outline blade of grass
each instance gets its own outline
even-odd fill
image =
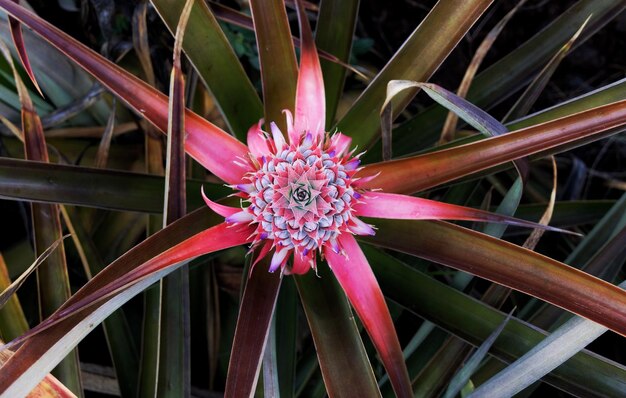
[[[345,116],[337,123],[337,128],[352,138],[352,144],[361,148],[367,148],[380,130],[380,123],[379,116],[371,109],[380,109],[384,101],[387,84],[391,79],[400,79],[420,81],[427,81],[434,72],[456,45],[492,2],[488,0],[473,0],[461,2],[451,0],[443,0],[438,2],[388,63],[356,101]],[[404,94],[393,103],[394,116],[398,114],[407,104],[415,94],[416,89]]]

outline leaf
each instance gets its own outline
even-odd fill
[[[31,211],[35,252],[41,256],[49,247],[60,246],[59,250],[49,252],[37,271],[39,306],[40,317],[45,317],[51,314],[64,303],[70,295],[70,287],[65,252],[63,244],[59,207],[53,204],[39,204],[33,203],[31,207]],[[24,142],[24,150],[27,160],[33,160],[47,163],[49,159],[42,124],[27,90],[13,62],[8,49],[0,39],[0,49],[12,69],[20,101]],[[81,394],[82,389],[77,351],[74,351],[55,368],[54,373],[64,385],[77,394]]]
[[[470,298],[457,290],[403,264],[393,257],[367,245],[362,246],[386,296],[419,316],[436,323],[440,327],[475,345],[481,344],[504,319],[506,315],[480,301]],[[620,395],[626,387],[626,367],[583,350],[545,377],[545,381],[574,395],[585,396],[591,393],[609,396]],[[491,354],[503,362],[510,362],[520,357],[543,339],[546,334],[535,327],[516,318],[512,318],[498,340],[494,343]]]
[[[564,58],[568,55],[574,44],[591,18],[591,14],[582,24],[578,30],[574,34],[567,43],[565,43],[533,80],[524,92],[503,118],[503,122],[509,120],[514,120],[523,117],[528,113],[535,102],[548,83],[554,72]]]
[[[478,388],[471,396],[475,398],[480,397],[505,396],[512,396],[532,384],[580,351],[590,343],[607,331],[608,329],[594,322],[578,317],[574,317],[568,321],[519,359]],[[620,248],[620,250],[612,251],[612,257],[619,257],[624,255],[626,251],[626,228],[614,238],[611,246]],[[619,285],[622,288],[626,288],[626,280]]]
[[[527,0],[520,0],[487,34],[476,51],[469,65],[457,90],[456,95],[462,98],[466,97],[468,90],[475,75],[484,58],[501,32],[511,19],[525,2]],[[457,115],[453,112],[449,111],[441,133],[440,143],[445,143],[451,140],[454,136],[458,119]]]
[[[157,388],[158,396],[189,396],[191,392],[191,337],[189,271],[187,267],[183,267],[169,275],[161,281],[161,303],[159,361]],[[163,227],[186,215],[186,162],[184,149],[185,137],[185,81],[181,66],[182,48],[186,28],[195,0],[187,0],[181,13],[176,31],[173,53],[173,65],[170,77],[168,112],[167,149],[164,195],[165,199]]]
[[[257,122],[263,115],[263,107],[254,87],[247,76],[211,11],[203,1],[196,1],[194,5],[189,19],[185,41],[183,47],[187,56],[215,98],[216,102],[230,129],[240,140],[244,140],[249,127]],[[168,0],[152,0],[151,2],[172,33],[174,33],[179,20],[179,16],[185,2],[181,0],[174,1]]]
[[[381,174],[372,181],[364,184],[364,188],[380,188],[386,192],[411,193],[433,187],[448,181],[535,153],[544,154],[552,149],[568,144],[582,144],[617,132],[626,122],[626,100],[601,106],[553,121],[461,146],[413,157],[395,160],[366,166],[357,176],[362,177]]]
[[[60,244],[63,240],[70,235],[66,235],[61,238],[57,240],[50,246],[42,252],[32,264],[10,285],[0,293],[0,308],[2,308],[12,296],[21,286],[29,275],[39,267],[48,257]]]
[[[298,333],[299,309],[296,285],[293,278],[287,278],[282,281],[280,293],[277,303],[275,312],[276,336],[276,357],[277,366],[276,373],[278,381],[280,396],[287,398],[295,396],[296,356],[299,339]]]
[[[417,220],[459,220],[502,223],[503,224],[521,226],[545,230],[564,232],[570,232],[543,225],[534,223],[499,214],[492,213],[467,207],[411,196],[375,192],[362,195],[362,203],[356,203],[353,207],[356,215],[375,218]]]
[[[162,131],[167,131],[167,97],[129,73],[99,55],[43,20],[8,0],[0,0],[0,6],[43,37],[99,80],[114,93],[137,112],[145,117]],[[233,159],[246,158],[247,148],[233,137],[191,111],[187,111],[186,129],[187,133],[186,148],[188,153],[225,182],[238,183],[247,171],[247,167],[233,166]]]
[[[264,1],[252,0],[250,4],[259,53],[263,91],[263,101],[265,108],[265,122],[275,122],[283,131],[287,131],[282,114],[283,109],[293,110],[296,91],[296,82],[298,70],[286,12],[283,1],[277,0]]]
[[[493,137],[509,133],[507,128],[488,114],[462,98],[434,84],[421,83],[410,81],[399,81],[393,80],[389,82],[387,90],[387,96],[383,105],[383,109],[386,108],[393,98],[400,92],[410,88],[421,88],[433,99],[445,107],[459,115],[462,119],[488,137]],[[516,167],[524,185],[529,171],[528,159],[517,159],[514,163]]]
[[[0,311],[0,335],[3,340],[11,340],[26,332],[29,328],[28,322],[25,315],[20,302],[17,296],[11,296]],[[10,287],[11,281],[5,260],[0,252],[0,289],[6,289]]]
[[[37,334],[29,338],[2,369],[0,373],[0,388],[6,389],[16,381],[22,382],[35,383],[46,373],[45,369],[34,370],[33,365],[52,366],[63,357],[63,352],[55,351],[55,347],[71,348],[99,321],[130,298],[124,295],[115,297],[109,306],[101,308],[102,302],[76,314],[75,309],[82,308],[83,304],[92,303],[94,297],[102,297],[102,293],[107,291],[114,292],[116,286],[124,286],[135,281],[141,281],[122,291],[132,291],[131,297],[165,274],[161,273],[155,280],[150,278],[161,269],[169,271],[168,264],[172,264],[197,255],[226,247],[241,244],[247,237],[250,232],[227,229],[222,226],[205,229],[219,220],[208,208],[203,208],[188,215],[147,239],[111,264],[85,285],[48,321],[51,326],[46,329],[46,333]],[[83,323],[82,328],[73,328],[88,316],[92,318]],[[64,311],[75,314],[64,320]],[[220,241],[210,239],[212,234],[220,236]],[[25,372],[26,369],[33,369],[33,373]],[[59,323],[53,323],[56,316]],[[44,356],[46,360],[38,360]],[[150,283],[144,284],[147,279]]]
[[[150,213],[161,213],[163,209],[164,178],[152,175],[111,170],[105,170],[90,168],[37,162],[6,158],[0,158],[0,177],[3,181],[0,185],[0,197],[7,199],[20,200],[48,203],[60,203],[118,210],[126,210]],[[206,206],[199,194],[202,185],[209,198],[216,199],[228,195],[232,190],[220,184],[201,183],[190,179],[186,185],[190,208],[195,209]],[[130,185],[133,190],[127,190]]]
[[[230,397],[247,397],[253,394],[256,384],[275,306],[281,281],[281,273],[271,273],[267,271],[267,263],[263,262],[252,268],[241,302],[230,359],[226,383],[225,396]]]
[[[324,256],[338,281],[363,324],[379,354],[387,372],[395,393],[399,397],[412,397],[413,393],[393,322],[379,286],[364,255],[353,236],[349,234],[343,234],[337,239],[343,253],[337,253],[328,246],[324,246]]]
[[[380,127],[379,115],[371,110],[376,109],[382,109],[381,105],[384,101],[387,84],[391,79],[400,79],[420,81],[427,81],[434,72],[461,39],[487,8],[491,4],[491,0],[471,0],[460,3],[453,0],[439,1],[387,64],[352,106],[348,112],[337,125],[338,130],[353,138],[353,145],[363,148],[367,148],[378,132]],[[416,90],[412,90],[393,103],[394,112],[396,116],[414,96]]]
[[[454,398],[469,381],[472,375],[486,356],[492,345],[502,332],[510,319],[512,314],[512,311],[496,330],[485,340],[471,357],[465,363],[463,367],[454,377],[451,381],[445,393],[444,398]]]
[[[468,101],[483,109],[489,109],[515,93],[518,88],[531,79],[570,38],[588,16],[593,15],[588,26],[577,41],[576,46],[580,45],[620,14],[626,5],[610,0],[580,0],[570,7],[541,31],[500,60],[479,74],[474,80],[467,96]],[[430,145],[436,141],[447,112],[435,107],[431,107],[396,129],[394,133],[394,145],[398,150],[395,156],[401,156],[416,151],[416,144]],[[410,79],[424,82],[426,79]],[[392,76],[391,78],[405,78],[398,76]],[[520,127],[508,129],[514,130]]]
[[[13,18],[9,17],[9,24],[12,38],[17,51],[21,62],[28,76],[36,89],[41,96],[43,96],[41,89],[38,84],[31,66],[25,46],[24,40],[20,23]],[[19,0],[12,0],[16,3],[19,3]]]
[[[326,388],[330,396],[348,396],[371,397],[380,395],[374,374],[345,294],[330,272],[329,268],[320,265],[317,269],[319,276],[311,272],[294,277],[315,345],[315,349]]]
[[[336,56],[341,61],[348,62],[350,54],[359,6],[359,0],[326,0],[320,4],[320,9],[316,27],[316,43],[318,48]],[[345,76],[345,68],[328,60],[322,59],[321,64],[326,96],[326,128],[334,124],[334,118],[339,101],[343,91]],[[340,25],[335,21],[341,21]]]
[[[118,385],[122,395],[135,396],[137,392],[138,370],[140,361],[136,340],[133,335],[127,318],[123,309],[114,312],[104,320],[103,325],[107,343],[115,371]],[[104,268],[104,263],[93,240],[83,225],[84,220],[76,208],[69,206],[61,206],[61,210],[65,223],[72,235],[72,240],[83,265],[86,276],[90,279]]]
[[[626,334],[626,307],[622,307],[622,302],[626,302],[626,292],[612,285],[562,263],[509,243],[467,229],[443,222],[435,221],[395,221],[380,220],[376,223],[379,230],[376,236],[363,239],[381,246],[405,252],[458,269],[462,270],[533,296],[604,325],[621,334]],[[544,286],[553,286],[546,290]]]

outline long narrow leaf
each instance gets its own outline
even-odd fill
[[[243,69],[220,27],[205,2],[197,0],[191,13],[186,34],[187,38],[183,45],[186,54],[212,93],[231,131],[241,140],[245,138],[248,128],[257,122],[263,115],[263,110],[261,102],[252,84]],[[165,0],[152,0],[151,2],[172,33],[176,31],[181,11],[185,2],[181,0],[177,1]]]
[[[298,70],[286,12],[283,1],[276,0],[264,1],[252,0],[250,4],[259,52],[263,90],[263,97],[265,109],[265,119],[268,123],[272,121],[281,127],[285,126],[282,111],[286,109],[293,110],[296,90],[296,80]],[[282,127],[282,132],[287,130]]]
[[[9,0],[0,0],[1,7],[42,36],[95,77],[136,111],[147,119],[162,131],[167,131],[167,97],[129,73],[94,52],[53,26]],[[233,164],[233,160],[246,157],[247,148],[233,137],[191,111],[187,111],[187,133],[186,150],[193,157],[224,181],[237,184],[248,169]]]
[[[364,255],[353,236],[344,234],[339,237],[339,243],[345,253],[335,253],[330,247],[325,247],[324,254],[333,272],[365,327],[373,342],[389,375],[390,381],[397,396],[403,398],[412,396],[411,386],[393,322],[377,282]]]
[[[182,243],[198,234],[203,234],[203,230],[220,220],[220,216],[214,216],[208,208],[203,208],[174,223],[137,246],[109,266],[90,281],[67,302],[63,308],[67,309],[88,297],[99,296],[98,292],[103,288],[119,280],[146,262],[160,258],[166,262],[161,265],[173,262],[180,261],[197,253],[206,252],[242,243],[250,233],[242,233],[239,238],[236,231],[217,228],[215,233],[223,239],[230,234],[229,242],[210,241],[211,245],[197,240],[199,252],[180,253],[169,248]],[[53,366],[63,353],[56,352],[54,347],[65,346],[71,340],[75,346],[82,337],[78,338],[66,335],[71,329],[89,315],[102,318],[124,303],[118,302],[104,314],[92,309],[83,311],[50,327],[45,333],[32,336],[3,367],[0,373],[0,386],[5,390],[18,379],[36,382],[45,374],[40,370],[35,375],[24,373],[34,364],[43,362],[48,366]],[[88,331],[81,329],[80,336],[84,336]],[[171,254],[162,254],[169,249]],[[144,288],[150,285],[141,283]],[[94,323],[86,322],[93,327]],[[45,360],[38,361],[44,356]]]
[[[380,127],[379,116],[371,109],[380,109],[384,101],[387,83],[393,79],[400,79],[420,81],[427,81],[437,68],[491,3],[491,0],[472,0],[460,2],[452,0],[443,0],[438,2],[425,19],[415,30],[384,68],[361,95],[341,121],[337,124],[338,129],[353,138],[353,145],[363,148],[368,146],[375,137]],[[393,106],[395,115],[406,106],[416,92],[414,90],[395,101]]]
[[[37,258],[15,281],[0,293],[0,308],[2,308],[11,297],[20,287],[31,273],[36,270],[38,266],[42,264],[48,257],[59,245],[68,235],[66,235],[56,241],[49,247],[42,252]]]
[[[483,71],[475,78],[467,97],[467,100],[483,109],[489,109],[514,93],[524,82],[529,81],[570,38],[587,18],[592,15],[588,25],[577,41],[575,47],[585,42],[600,29],[619,15],[626,6],[623,2],[609,0],[580,0],[566,10],[548,26],[499,61]],[[432,107],[423,112],[394,131],[394,146],[399,149],[395,155],[405,155],[415,151],[418,144],[427,144],[436,142],[442,124],[446,116],[446,111]],[[396,79],[405,77],[392,76]],[[426,79],[411,79],[423,81]]]
[[[478,367],[487,354],[492,345],[502,332],[510,319],[512,314],[511,312],[502,323],[481,345],[463,367],[460,372],[455,375],[445,393],[444,398],[454,398],[468,382],[472,374]]]
[[[3,199],[22,200],[46,203],[60,203],[116,210],[125,210],[149,213],[161,213],[163,209],[164,178],[146,174],[54,164],[50,164],[6,158],[0,158],[0,177],[3,181],[0,185],[0,195]],[[199,193],[202,185],[206,194],[213,200],[227,195],[233,191],[220,184],[212,184],[189,180],[187,184],[187,195],[190,208],[194,209],[205,206]],[[130,185],[133,190],[127,190]]]
[[[568,143],[584,143],[591,139],[599,139],[608,134],[615,134],[626,122],[626,102],[625,100],[595,108],[539,125],[530,127],[503,135],[486,139],[466,145],[410,158],[395,160],[388,162],[369,165],[361,172],[359,176],[372,176],[380,173],[379,176],[365,185],[371,188],[381,188],[387,192],[410,193],[429,188],[454,179],[538,152],[544,152],[552,148],[557,148]]]
[[[315,345],[320,367],[326,388],[330,396],[348,396],[371,397],[380,395],[373,372],[347,300],[342,290],[326,267],[318,267],[319,277],[310,272],[304,275],[296,275],[297,286]]]
[[[546,301],[604,325],[621,334],[626,334],[626,292],[612,285],[559,262],[506,242],[492,238],[470,230],[447,223],[434,221],[414,222],[380,220],[377,225],[381,231],[375,236],[366,239],[379,245],[406,252],[462,270],[526,293]],[[453,244],[458,250],[449,250]]]
[[[609,329],[594,322],[578,317],[574,317],[565,323],[539,344],[504,370],[484,384],[474,392],[473,396],[477,397],[486,396],[511,396],[525,388],[567,360]],[[626,251],[626,227],[620,234],[613,239],[610,246],[607,250],[613,258],[623,256]],[[626,288],[626,280],[619,285],[622,288]],[[618,250],[610,250],[617,246]]]
[[[393,80],[388,83],[387,94],[383,108],[387,107],[393,98],[401,92],[410,88],[421,88],[433,99],[455,113],[466,122],[488,137],[496,136],[508,133],[507,128],[494,118],[474,105],[460,97],[437,85],[410,81],[403,81]],[[529,171],[528,159],[517,159],[514,163],[524,183]]]
[[[401,263],[389,255],[364,244],[363,248],[367,255],[386,296],[418,315],[434,322],[439,326],[477,346],[502,323],[506,315],[491,307],[467,296],[455,289],[442,283],[427,275]],[[613,362],[583,350],[543,379],[550,383],[575,395],[601,394],[607,396],[619,396],[626,388],[626,368]],[[520,357],[543,339],[547,335],[534,327],[513,317],[505,328],[501,338],[494,343],[491,354],[503,362],[510,362]]]
[[[158,396],[164,397],[175,396],[188,397],[191,393],[191,335],[189,277],[189,271],[186,266],[165,277],[161,283],[161,325],[159,355],[159,368],[157,388]],[[164,216],[164,227],[184,216],[187,212],[185,190],[186,173],[184,144],[185,140],[185,104],[184,93],[185,81],[182,70],[182,52],[183,40],[188,21],[194,4],[194,0],[186,0],[176,30],[173,54],[173,65],[170,77],[167,142],[166,173]]]
[[[63,304],[70,295],[70,286],[62,234],[62,230],[58,205],[32,203],[31,208],[34,244],[36,253],[42,255],[50,246],[60,247],[47,253],[45,261],[36,269],[40,318],[47,317]],[[25,153],[26,159],[45,162],[49,160],[42,124],[27,90],[19,75],[6,46],[0,41],[2,53],[11,66],[20,100]],[[78,352],[74,350],[55,368],[54,373],[69,389],[78,394],[82,395],[82,389],[78,359]]]
[[[456,95],[462,98],[466,97],[468,91],[472,81],[479,67],[490,49],[497,38],[513,16],[525,2],[527,0],[521,0],[491,29],[480,44],[468,66],[461,82],[457,90]],[[453,138],[457,123],[459,117],[453,112],[449,112],[441,132],[440,142],[444,143],[449,141]]]
[[[280,273],[268,273],[266,264],[261,263],[254,267],[247,282],[240,308],[231,354],[226,384],[225,397],[249,397],[253,392],[257,382],[263,354],[280,285],[281,277]]]

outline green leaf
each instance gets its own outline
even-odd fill
[[[430,277],[403,264],[389,255],[366,245],[362,245],[385,295],[409,310],[477,346],[502,323],[506,315],[480,301],[468,297],[462,293]],[[626,368],[613,362],[583,350],[543,379],[564,390],[576,395],[592,392],[609,396],[619,396],[626,388]],[[500,338],[494,343],[491,354],[503,361],[508,362],[520,357],[543,339],[546,334],[535,327],[513,317],[505,328]],[[423,233],[429,234],[428,223],[422,223]]]
[[[504,370],[479,387],[471,397],[512,396],[532,384],[580,351],[590,343],[607,331],[608,329],[594,322],[578,317],[573,317],[535,347]],[[615,250],[610,250],[610,259],[622,258],[626,250],[626,227],[614,239],[611,247],[619,248]],[[619,285],[622,288],[626,288],[626,280]]]
[[[159,214],[163,211],[164,178],[152,175],[45,163],[6,158],[0,158],[0,177],[3,181],[0,185],[0,197],[6,199],[23,200],[48,203],[59,203],[118,210],[126,210]],[[220,184],[202,183],[190,180],[186,183],[190,209],[194,209],[205,206],[200,194],[200,187],[204,187],[205,192],[212,200],[231,194],[232,190]],[[130,185],[133,189],[129,190]]]
[[[381,246],[405,252],[458,269],[469,272],[481,277],[531,295],[604,325],[619,333],[626,333],[626,307],[619,303],[626,302],[626,292],[612,285],[564,264],[515,245],[448,223],[437,221],[420,222],[416,221],[409,222],[397,220],[375,220],[379,231],[376,236],[363,239]]]
[[[315,36],[318,49],[328,52],[344,62],[348,62],[350,54],[359,6],[359,0],[325,0],[321,3]],[[326,124],[328,128],[335,123],[334,119],[338,104],[343,91],[346,69],[342,66],[322,58],[321,64],[324,80],[326,103]]]
[[[67,235],[54,242],[51,246],[44,250],[30,266],[14,281],[0,293],[0,309],[4,306],[13,295],[21,286],[26,279],[32,272],[36,270],[38,266],[42,264],[48,257],[61,243],[67,236]]]
[[[205,2],[196,0],[188,22],[186,35],[187,39],[183,45],[185,53],[215,98],[220,109],[231,131],[241,140],[245,140],[248,129],[263,117],[263,109],[260,99],[232,49],[218,23]],[[155,8],[172,33],[174,33],[185,1],[181,0],[150,0]]]
[[[617,16],[626,7],[623,3],[610,0],[580,0],[564,12],[549,25],[526,42],[482,72],[476,77],[466,99],[482,109],[489,109],[517,91],[525,82],[530,80],[569,39],[588,17],[592,15],[588,26],[578,39],[576,46],[580,45]],[[414,152],[418,144],[428,144],[436,142],[442,124],[446,116],[445,110],[430,107],[394,131],[394,147],[398,148],[397,156]],[[426,79],[411,78],[410,80],[426,81]],[[396,79],[407,77],[391,76]]]
[[[380,395],[373,372],[351,310],[345,295],[329,270],[325,265],[318,268],[319,277],[312,272],[295,277],[298,289],[313,338],[327,391],[332,396],[348,396],[371,397]]]
[[[252,395],[256,385],[262,358],[266,343],[281,281],[281,273],[271,273],[267,271],[268,265],[267,261],[262,261],[252,269],[244,291],[237,321],[237,325],[231,353],[226,383],[225,396],[247,397]]]
[[[353,138],[352,144],[361,148],[367,148],[380,130],[380,119],[378,114],[372,110],[381,108],[385,98],[385,90],[389,81],[395,79],[422,81],[427,81],[456,45],[492,2],[491,0],[470,0],[462,2],[451,0],[443,0],[438,2],[425,19],[420,24],[379,74],[375,78],[337,125],[338,130]],[[406,106],[415,94],[414,90],[401,96],[393,105],[395,116]]]
[[[626,122],[626,100],[595,108],[549,122],[465,145],[418,156],[381,163],[366,166],[359,176],[371,176],[380,173],[373,181],[364,184],[364,188],[380,188],[387,192],[411,193],[426,189],[518,158],[532,154],[544,155],[552,149],[560,149],[565,145],[580,145],[594,139],[617,133]]]
[[[471,357],[465,363],[463,367],[452,379],[444,396],[444,398],[454,398],[470,380],[471,376],[478,367],[487,354],[492,345],[502,332],[510,319],[512,314],[512,311],[498,328],[485,340]]]
[[[277,374],[279,386],[280,396],[284,398],[295,397],[296,353],[296,348],[298,344],[298,300],[296,286],[293,278],[286,278],[282,283],[281,289],[277,304],[275,317],[277,348]]]
[[[296,82],[298,71],[293,44],[286,12],[284,2],[280,0],[272,0],[266,1],[254,0],[250,3],[259,53],[263,88],[263,101],[265,108],[265,119],[267,123],[273,121],[285,132],[287,131],[282,110],[287,109],[293,111],[295,105]]]

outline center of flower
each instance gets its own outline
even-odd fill
[[[297,187],[293,194],[294,199],[301,204],[305,204],[310,201],[311,197],[311,196],[309,192],[306,188],[302,187]]]
[[[259,168],[245,176],[249,183],[237,187],[243,191],[249,206],[243,206],[244,211],[256,226],[254,237],[255,243],[268,239],[272,241],[277,250],[293,249],[305,256],[327,244],[334,248],[338,248],[336,240],[339,234],[348,231],[355,233],[364,225],[353,214],[352,205],[360,196],[352,186],[352,179],[359,161],[344,153],[346,148],[337,148],[337,140],[327,136],[320,143],[314,143],[309,137],[302,137],[299,143],[274,149],[268,154],[256,159]]]

